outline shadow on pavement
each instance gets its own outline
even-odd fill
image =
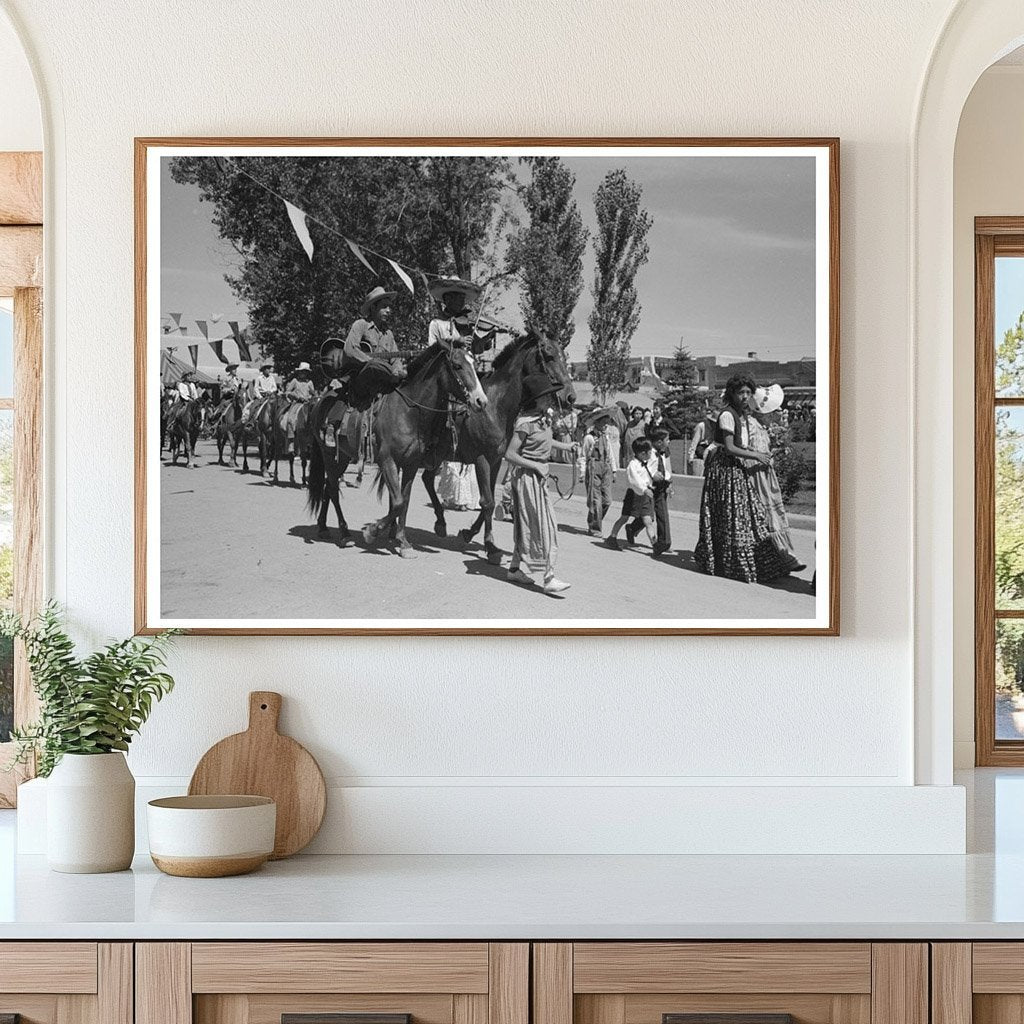
[[[465,560],[466,575],[486,577],[496,581],[507,587],[517,590],[535,593],[540,597],[558,600],[563,600],[568,595],[564,592],[555,594],[546,594],[539,585],[533,586],[509,582],[507,578],[507,568],[490,564],[484,557]]]

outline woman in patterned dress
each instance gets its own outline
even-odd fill
[[[747,469],[751,466],[770,465],[770,455],[752,450],[750,445],[749,404],[757,384],[749,377],[736,374],[727,382],[724,395],[725,405],[716,422],[715,442],[706,455],[700,513],[699,538],[694,553],[695,564],[705,573],[750,583],[771,581],[790,571],[772,541],[767,511],[757,496]]]

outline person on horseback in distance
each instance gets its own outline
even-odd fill
[[[285,395],[293,401],[306,401],[314,396],[315,390],[311,376],[312,371],[309,362],[300,362],[286,386]]]
[[[195,375],[193,371],[185,371],[176,386],[175,393],[175,398],[176,402],[198,401],[199,397],[199,390],[195,380]]]

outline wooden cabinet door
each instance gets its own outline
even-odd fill
[[[208,943],[140,943],[136,948],[136,1024],[437,1024],[529,1024],[529,946],[523,943],[419,942],[386,943],[216,942]]]
[[[132,1024],[132,947],[129,943],[61,942],[0,942],[0,1018],[22,1024]]]
[[[539,943],[534,946],[533,979],[533,1024],[928,1024],[928,952],[926,944],[739,942],[609,942],[605,943]]]
[[[933,1007],[934,1024],[1018,1024],[1024,1020],[1024,942],[977,942],[973,943],[936,943],[932,945]]]

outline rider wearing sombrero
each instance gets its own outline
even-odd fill
[[[378,286],[370,291],[360,309],[361,317],[353,323],[344,344],[339,376],[349,380],[349,392],[354,404],[368,404],[376,396],[393,390],[406,376],[399,354],[393,333],[389,326],[391,319],[391,303],[397,293]]]
[[[491,346],[495,336],[495,330],[479,328],[471,307],[480,297],[482,289],[471,282],[456,278],[441,278],[431,284],[429,289],[431,296],[442,306],[440,315],[431,320],[428,330],[428,344],[439,343],[449,345],[453,343],[469,344],[474,353],[479,354]]]

